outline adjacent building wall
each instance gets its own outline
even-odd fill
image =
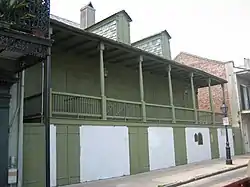
[[[176,56],[175,61],[204,71],[211,74],[227,80],[228,79],[228,75],[226,71],[226,67],[224,62],[221,62],[205,58],[190,54],[182,52],[180,54]],[[198,91],[198,100],[199,108],[205,110],[210,109],[210,107],[209,92],[207,86],[206,88],[200,88]],[[223,97],[221,85],[215,85],[217,86],[212,86],[213,105],[214,105],[215,112],[221,112],[220,108],[222,104],[222,95]],[[229,91],[228,84],[225,84],[225,91],[226,103],[229,108],[229,116],[231,116],[231,105],[229,101]]]

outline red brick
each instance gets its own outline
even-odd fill
[[[221,78],[226,79],[226,75],[225,64],[226,63],[218,61],[209,59],[195,55],[184,52],[181,52],[180,54],[176,56],[175,61],[204,71],[211,74]],[[210,109],[209,92],[207,87],[203,88],[198,89],[198,103],[199,109],[208,110]],[[223,97],[221,85],[215,85],[217,86],[212,86],[213,104],[214,108],[215,108],[215,112],[221,112],[220,108],[222,104],[222,101]],[[228,87],[226,83],[224,86],[225,87],[225,91],[226,103],[229,108],[229,113],[230,111],[230,106],[229,102]],[[230,112],[229,115],[230,117]]]

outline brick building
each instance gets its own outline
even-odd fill
[[[195,55],[184,52],[180,52],[175,58],[174,60],[180,63],[199,69],[211,74],[227,80],[228,74],[227,76],[226,64],[229,62],[223,62],[210,59],[209,59]],[[208,88],[202,88],[198,90],[198,101],[199,109],[210,109],[209,93]],[[220,85],[217,85],[212,87],[213,101],[215,112],[221,112],[220,108],[222,104],[222,89]],[[229,117],[231,109],[230,111],[231,105],[230,107],[228,88],[228,84],[225,84],[225,91],[226,103],[229,108]]]

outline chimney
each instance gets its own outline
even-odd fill
[[[250,59],[246,58],[244,58],[244,66],[246,69],[250,69]]]
[[[95,10],[91,2],[88,5],[80,9],[80,28],[85,29],[93,25],[94,23],[95,25]]]

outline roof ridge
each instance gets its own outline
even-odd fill
[[[183,54],[197,58],[206,60],[211,61],[218,64],[223,64],[227,63],[227,62],[216,60],[208,58],[193,54],[186,52],[182,51],[174,58],[176,59],[179,55]]]

